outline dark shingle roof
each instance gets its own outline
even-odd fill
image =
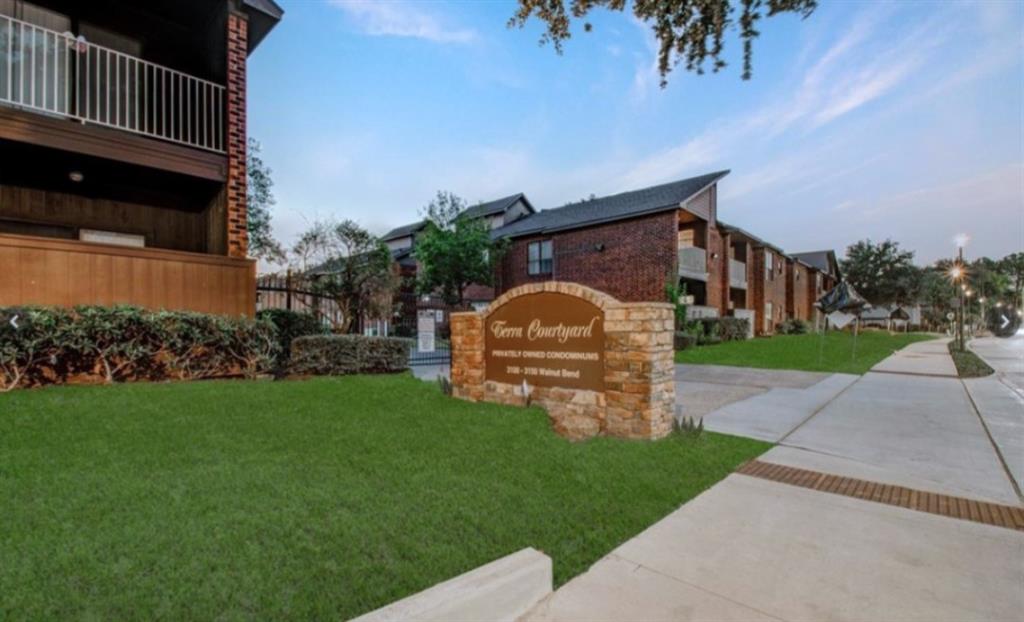
[[[417,233],[423,229],[428,222],[424,219],[416,222],[395,228],[383,235],[381,238],[385,242],[404,237]]]
[[[734,234],[746,239],[755,246],[765,246],[783,255],[787,254],[779,247],[739,227],[728,224],[718,219],[718,227],[723,230]]]
[[[605,222],[624,219],[676,208],[685,201],[728,174],[727,170],[642,189],[594,199],[553,209],[544,210],[492,231],[493,237],[512,237],[577,228]]]
[[[463,217],[476,218],[502,213],[517,201],[521,199],[532,209],[524,194],[519,193],[502,198],[473,206],[471,206],[461,213]]]
[[[838,262],[836,262],[834,251],[828,250],[798,253],[793,253],[792,257],[815,268],[816,269],[827,274],[833,274],[833,265],[838,276]]]

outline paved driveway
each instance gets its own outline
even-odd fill
[[[833,395],[782,437],[782,442],[759,459],[767,465],[759,477],[735,473],[621,546],[553,594],[530,615],[537,620],[1020,620],[1024,609],[1024,532],[1012,526],[1024,527],[1020,499],[978,414],[961,380],[942,375],[949,359],[941,341],[886,362]],[[761,418],[787,420],[785,400],[776,399],[780,391],[812,391],[832,377],[804,387],[774,387],[706,414],[708,427],[724,410],[742,403],[752,413],[761,407]],[[799,466],[802,480],[784,483],[770,474]],[[820,481],[837,482],[835,487],[814,489]]]

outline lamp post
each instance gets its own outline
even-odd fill
[[[966,234],[960,234],[955,237],[955,242],[957,246],[958,252],[956,263],[951,273],[955,281],[960,282],[959,300],[956,331],[957,346],[961,350],[965,349],[964,323],[965,321],[965,298],[966,286],[963,282],[966,275],[963,258],[963,250],[969,238]]]

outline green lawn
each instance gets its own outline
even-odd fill
[[[887,356],[911,343],[934,338],[926,334],[916,333],[891,335],[883,331],[869,331],[858,334],[854,358],[853,334],[837,331],[829,331],[822,340],[819,334],[785,335],[722,343],[718,345],[697,347],[676,353],[676,361],[680,363],[725,365],[777,369],[784,369],[862,374]]]
[[[280,382],[219,382],[51,388],[0,394],[0,619],[342,619],[367,611],[530,545],[552,556],[559,585],[768,447],[766,443],[715,434],[650,442],[601,439],[572,444],[553,434],[542,411],[466,403],[444,397],[435,386],[405,375]]]

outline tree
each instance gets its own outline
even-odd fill
[[[731,29],[738,29],[743,46],[743,80],[751,79],[752,71],[752,42],[761,33],[755,28],[761,19],[789,12],[798,13],[806,19],[815,9],[818,0],[633,0],[632,12],[639,21],[649,23],[659,43],[658,66],[662,88],[667,84],[667,76],[675,65],[685,61],[685,69],[703,75],[705,63],[710,60],[712,71],[717,72],[726,66],[723,56],[725,35]],[[615,11],[625,11],[627,0],[520,0],[518,9],[509,22],[509,27],[523,27],[530,18],[535,16],[546,24],[547,29],[540,39],[541,44],[550,42],[559,54],[562,50],[562,43],[571,37],[570,26],[571,18],[582,19],[597,5]],[[584,31],[591,32],[592,24],[584,21]],[[737,10],[736,4],[740,5],[738,21],[733,17]]]
[[[921,289],[922,276],[920,270],[913,265],[914,252],[901,250],[898,243],[888,239],[876,245],[869,240],[862,240],[848,247],[842,266],[847,281],[852,284],[861,295],[874,305],[901,304],[909,304],[917,302]]]
[[[273,236],[271,224],[271,208],[276,202],[272,193],[273,182],[271,177],[272,171],[264,162],[260,156],[261,144],[250,136],[247,147],[247,184],[246,188],[247,212],[247,224],[249,244],[249,254],[254,257],[273,262],[283,261],[285,257],[284,249]]]
[[[321,221],[314,224],[300,236],[291,253],[303,262],[304,267],[315,262],[312,278],[315,292],[333,301],[341,313],[343,323],[337,328],[344,333],[359,330],[359,319],[389,317],[393,310],[393,298],[400,280],[393,268],[393,261],[389,250],[383,242],[352,221],[346,220],[337,223]]]
[[[470,284],[493,285],[497,263],[505,248],[505,244],[500,241],[492,241],[487,223],[480,219],[464,218],[462,214],[466,208],[465,201],[452,193],[439,191],[433,201],[425,208],[426,226],[417,241],[415,252],[419,265],[417,273],[417,290],[423,294],[438,293],[447,304],[463,308],[465,290]]]
[[[925,319],[933,326],[948,326],[947,313],[954,311],[952,302],[957,296],[956,287],[948,275],[952,263],[947,261],[939,262],[933,267],[922,270],[920,302],[923,303]]]
[[[1022,297],[1024,294],[1024,252],[1018,252],[1007,256],[999,261],[999,270],[1006,278],[1009,284],[1012,289],[1014,304],[1024,304]]]

